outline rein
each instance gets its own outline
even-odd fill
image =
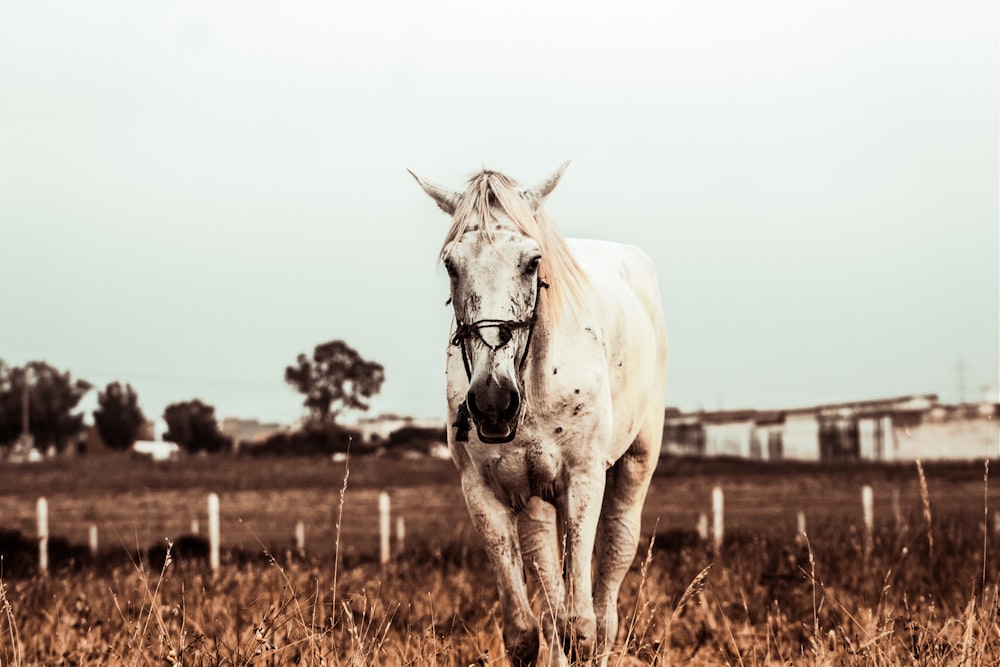
[[[467,377],[471,382],[471,368],[465,343],[469,339],[477,335],[491,350],[496,351],[508,343],[512,338],[513,332],[522,329],[528,329],[528,337],[518,367],[520,371],[526,362],[535,324],[537,320],[540,290],[549,287],[539,276],[534,306],[531,314],[528,318],[521,320],[482,319],[468,324],[456,320],[457,325],[455,334],[451,341],[453,345],[460,348]],[[481,329],[494,328],[498,331],[499,344],[492,346],[482,337]]]

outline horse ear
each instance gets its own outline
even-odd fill
[[[541,205],[544,200],[551,192],[555,188],[566,169],[569,165],[571,161],[566,161],[544,182],[533,188],[523,190],[521,194],[532,210],[537,210]]]
[[[454,215],[458,205],[461,194],[456,192],[451,191],[442,186],[417,176],[413,171],[406,170],[411,174],[426,193],[431,196],[442,210],[449,215]]]

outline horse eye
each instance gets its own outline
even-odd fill
[[[450,277],[454,278],[456,275],[456,271],[454,265],[450,259],[446,259],[443,261],[446,271]]]
[[[538,270],[539,264],[541,257],[533,257],[528,263],[525,268],[525,274],[533,274]]]

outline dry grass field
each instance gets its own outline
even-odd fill
[[[0,621],[0,665],[448,665],[504,664],[492,573],[469,524],[453,467],[447,462],[353,458],[348,466],[320,460],[216,457],[161,464],[117,458],[51,462],[28,467],[0,464]],[[621,596],[623,630],[610,664],[733,665],[1000,665],[999,537],[994,527],[1000,496],[986,481],[984,463],[924,465],[924,489],[916,465],[816,465],[684,460],[663,462],[646,505],[644,542]],[[196,518],[205,526],[206,496],[212,491],[221,497],[223,565],[213,576],[203,559],[174,554],[164,566],[138,553],[181,537]],[[406,519],[406,544],[387,568],[377,564],[376,505],[381,490],[391,493],[393,513]],[[42,494],[48,498],[53,549],[49,576],[36,574],[32,554],[16,551],[16,537],[33,548],[35,500]],[[716,484],[725,490],[727,536],[718,553],[693,530]],[[875,532],[867,547],[859,500],[864,483],[875,489]],[[102,548],[95,561],[84,548],[90,523],[98,526]],[[294,522],[306,525],[306,553],[293,553]],[[796,513],[806,515],[808,540],[796,535]]]

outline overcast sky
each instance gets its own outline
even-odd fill
[[[300,396],[283,382],[283,368],[319,343],[340,338],[386,368],[386,382],[371,411],[443,417],[447,281],[436,257],[448,221],[405,170],[460,188],[470,174],[486,165],[531,186],[569,158],[573,161],[547,206],[566,234],[640,244],[656,261],[672,340],[667,402],[685,409],[796,406],[934,391],[950,402],[998,383],[998,7],[996,2],[461,2],[1,1],[0,6],[0,358],[13,365],[40,359],[102,387],[115,379],[134,385],[147,416],[156,417],[171,402],[199,398],[216,406],[218,414],[290,422],[302,415]]]

